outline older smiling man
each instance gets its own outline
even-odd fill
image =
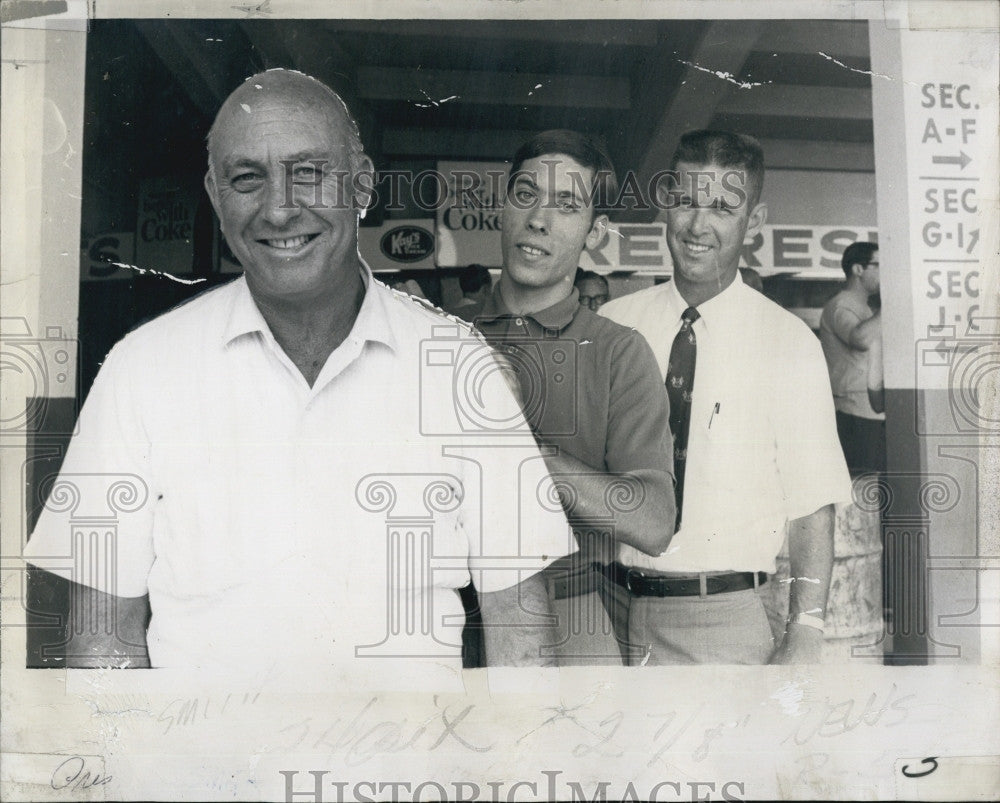
[[[82,411],[57,487],[91,498],[103,478],[122,480],[135,490],[118,518],[116,543],[75,538],[66,508],[50,500],[24,553],[29,562],[73,580],[67,663],[78,666],[226,667],[266,671],[330,665],[366,656],[424,658],[459,667],[462,607],[456,591],[474,577],[482,596],[489,664],[543,663],[545,592],[537,570],[573,547],[564,515],[538,501],[544,464],[499,370],[476,389],[482,419],[520,423],[523,433],[493,449],[483,432],[450,428],[457,403],[450,382],[424,382],[426,343],[447,354],[459,342],[476,347],[468,329],[377,282],[357,253],[358,215],[368,202],[373,168],[343,101],[322,83],[299,73],[275,69],[249,78],[225,101],[209,134],[209,169],[204,183],[227,241],[246,273],[130,333],[109,354]],[[402,515],[411,523],[387,537],[387,523]],[[442,325],[456,331],[442,339],[437,331]]]

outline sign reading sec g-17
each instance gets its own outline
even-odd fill
[[[765,225],[761,232],[744,243],[740,257],[740,267],[753,267],[764,276],[779,273],[797,273],[837,277],[842,253],[847,246],[856,241],[878,242],[875,227],[788,225]],[[597,248],[583,252],[579,267],[601,273],[624,271],[645,274],[668,275],[672,273],[672,263],[665,237],[665,224],[661,222],[635,224],[612,224],[608,234]]]

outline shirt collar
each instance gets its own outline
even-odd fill
[[[738,271],[731,284],[720,293],[697,306],[700,320],[706,328],[720,324],[727,319],[732,320],[731,313],[740,303],[741,296],[747,289]],[[668,284],[665,295],[668,305],[668,312],[671,321],[677,323],[678,327],[683,312],[689,306],[677,290],[675,282],[671,280]]]
[[[577,289],[574,287],[568,296],[550,307],[531,313],[524,314],[518,317],[529,318],[547,330],[561,330],[568,326],[579,312],[580,308]],[[492,320],[502,317],[515,315],[504,302],[498,282],[485,302],[482,310],[477,317]]]
[[[397,347],[397,339],[391,325],[392,318],[387,307],[387,300],[393,292],[374,278],[368,265],[362,258],[360,271],[365,288],[364,298],[348,338],[363,341],[367,340],[384,343],[395,351]],[[226,346],[241,336],[259,332],[266,340],[273,341],[273,336],[250,292],[244,275],[234,282],[235,295],[223,333],[223,342]]]

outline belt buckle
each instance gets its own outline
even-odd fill
[[[628,593],[631,594],[635,593],[633,586],[633,578],[644,579],[644,575],[640,570],[632,568],[627,568],[625,571],[625,588]]]

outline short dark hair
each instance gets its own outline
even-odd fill
[[[748,135],[733,132],[716,130],[694,130],[683,134],[671,160],[670,169],[675,171],[679,163],[684,162],[697,165],[706,165],[715,164],[721,167],[740,168],[746,172],[748,212],[760,201],[764,178],[764,156],[762,146],[758,140]]]
[[[860,264],[864,267],[868,267],[875,253],[878,249],[878,244],[869,242],[855,242],[848,246],[845,250],[842,256],[841,265],[846,277],[850,278],[851,274],[851,269],[854,264]]]
[[[590,270],[583,270],[578,268],[575,278],[574,285],[578,284],[584,281],[593,280],[600,281],[608,289],[608,283],[606,278],[602,275]]]
[[[477,292],[484,287],[490,287],[492,284],[492,278],[487,268],[478,264],[472,264],[462,269],[459,275],[459,285],[464,295],[465,294]]]
[[[566,155],[582,165],[595,171],[591,186],[591,198],[594,214],[606,214],[617,200],[619,187],[614,167],[606,151],[594,138],[573,130],[563,129],[554,129],[538,133],[522,144],[514,154],[507,183],[508,193],[525,161],[547,155]]]

